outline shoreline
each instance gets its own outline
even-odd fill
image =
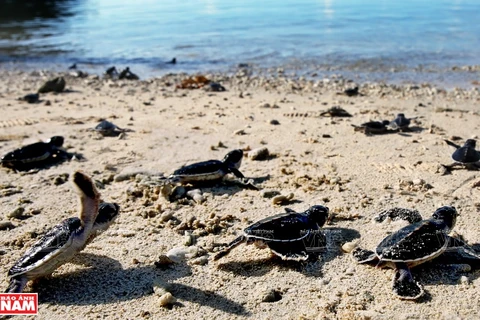
[[[173,65],[165,64],[156,66],[146,63],[124,63],[117,63],[117,67],[122,68],[128,66],[139,75],[141,80],[147,80],[156,79],[171,75],[193,75],[204,74],[232,77],[237,77],[246,75],[263,78],[277,78],[298,79],[318,82],[327,79],[339,79],[345,81],[354,81],[360,84],[367,83],[401,86],[415,85],[420,86],[430,86],[445,90],[454,90],[458,88],[463,90],[480,89],[480,65],[453,66],[446,69],[424,66],[418,66],[414,68],[392,67],[384,67],[385,70],[364,70],[360,68],[346,69],[341,67],[317,65],[293,66],[262,67],[251,63],[240,63],[236,65],[226,65],[208,69],[199,69],[180,63]],[[96,75],[101,77],[106,69],[115,64],[85,63],[74,61],[62,63],[56,62],[38,62],[12,61],[10,62],[0,62],[0,68],[5,71],[33,73],[44,71],[68,74],[68,66],[74,63],[78,64],[78,69],[91,75]]]
[[[120,204],[120,215],[110,229],[95,239],[75,260],[60,267],[48,278],[27,286],[26,292],[39,292],[40,307],[38,319],[96,318],[117,319],[120,312],[127,319],[198,319],[199,315],[209,319],[255,318],[268,319],[404,319],[447,318],[475,319],[480,311],[479,272],[446,265],[425,264],[412,269],[413,277],[425,287],[427,295],[417,302],[403,301],[394,297],[391,288],[392,270],[358,265],[349,254],[340,250],[343,243],[359,239],[361,248],[373,249],[386,235],[406,225],[402,221],[374,224],[371,217],[383,210],[395,207],[417,209],[426,219],[441,205],[454,205],[460,213],[455,230],[471,245],[480,243],[478,212],[479,177],[477,172],[458,169],[446,175],[441,166],[451,161],[452,149],[443,139],[478,139],[479,88],[443,90],[432,85],[402,85],[375,83],[356,83],[344,78],[310,80],[290,77],[277,72],[268,77],[243,74],[206,74],[208,78],[227,87],[225,92],[209,92],[202,89],[174,89],[177,84],[190,75],[169,75],[137,81],[101,79],[97,74],[80,79],[54,71],[6,71],[0,81],[0,110],[3,114],[0,147],[1,155],[19,146],[63,134],[67,151],[81,153],[87,160],[80,162],[72,160],[33,174],[18,174],[1,167],[0,186],[1,221],[9,221],[16,227],[0,231],[0,286],[7,287],[6,271],[39,236],[62,219],[76,215],[78,198],[64,176],[80,168],[100,183],[103,200]],[[213,255],[255,221],[283,212],[287,207],[300,212],[315,204],[324,204],[330,208],[332,219],[324,228],[338,236],[316,262],[305,264],[292,264],[270,258],[270,250],[241,245],[217,263],[212,260]],[[246,176],[256,180],[260,189],[279,192],[287,198],[287,203],[275,204],[261,192],[226,183],[201,189],[205,200],[200,204],[190,200],[170,202],[163,198],[148,175],[140,174],[127,180],[115,181],[115,176],[135,171],[169,174],[183,165],[210,159],[222,159],[228,151],[241,147],[245,152],[265,146],[272,156],[260,162],[246,155],[239,170]],[[398,112],[412,118],[414,131],[371,136],[355,131],[352,126],[371,120],[393,119]],[[159,256],[174,248],[182,247],[193,238],[197,256],[166,268],[156,268]],[[17,99],[37,90],[44,81],[63,74],[67,83],[66,92],[41,94],[41,103],[29,104]],[[121,137],[102,137],[91,130],[102,118],[132,131]],[[317,116],[319,112],[338,105],[353,115],[345,118]],[[160,296],[169,291],[178,301],[168,308],[161,307]],[[362,95],[351,97],[337,93],[357,85]],[[264,302],[265,295],[277,291],[282,298],[275,302]],[[9,217],[19,207],[24,207],[25,217]]]

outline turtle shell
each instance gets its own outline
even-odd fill
[[[280,214],[267,218],[263,219],[248,227],[244,231],[247,237],[252,239],[265,241],[268,242],[291,242],[305,239],[315,232],[314,231],[319,229],[317,224],[309,219],[307,215],[303,213],[290,212]]]
[[[31,144],[15,150],[6,154],[6,155],[2,157],[1,162],[8,165],[14,165],[17,163],[24,164],[43,161],[49,158],[52,154],[52,149],[50,143],[39,142],[37,143]]]
[[[181,168],[174,171],[172,175],[174,178],[186,182],[203,181],[207,181],[220,179],[226,175],[227,171],[223,162],[218,160],[210,160],[208,161],[200,162],[185,166]]]
[[[63,255],[67,257],[75,252],[68,252],[69,247],[73,244],[75,235],[82,230],[82,224],[80,218],[69,218],[55,226],[29,249],[25,253],[8,272],[8,276],[12,277],[23,274],[33,278],[39,275],[44,275],[49,273],[56,269],[61,264],[66,260],[59,257]]]
[[[392,234],[387,237],[377,246],[376,253],[381,261],[404,262],[409,264],[410,266],[422,263],[436,257],[446,250],[449,242],[449,238],[446,232],[448,229],[447,225],[441,221],[433,219],[429,220],[424,220],[407,226]]]
[[[405,117],[406,116],[402,113],[401,113],[397,115],[397,116],[392,122],[391,124],[393,127],[404,128],[408,127],[410,124],[411,120]]]
[[[465,145],[457,149],[452,155],[453,160],[463,163],[474,163],[480,161],[480,153],[474,149],[476,144],[475,140],[470,139],[466,141]]]

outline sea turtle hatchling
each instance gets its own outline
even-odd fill
[[[365,133],[366,135],[379,134],[387,133],[388,131],[387,125],[391,122],[387,120],[382,120],[384,121],[371,121],[363,123],[360,126],[351,124],[354,128],[354,131],[359,131]]]
[[[244,175],[238,170],[241,164],[243,156],[243,151],[240,149],[236,149],[226,154],[223,160],[210,160],[196,163],[184,166],[176,170],[169,176],[167,180],[172,183],[189,184],[195,184],[220,180],[230,172],[243,181]]]
[[[456,148],[455,152],[452,154],[452,158],[455,162],[453,164],[445,166],[448,168],[451,168],[455,166],[464,166],[468,169],[480,169],[480,151],[475,150],[476,144],[476,140],[472,139],[467,139],[464,145],[460,146],[448,140],[444,140],[447,144]]]
[[[396,118],[390,122],[390,127],[395,130],[404,131],[410,130],[409,129],[409,125],[411,124],[411,120],[416,119],[416,117],[414,118],[406,118],[404,114],[402,113],[398,113],[400,114],[397,114]]]
[[[107,229],[117,216],[119,211],[119,206],[116,204],[106,203],[100,204],[100,196],[91,178],[80,172],[73,173],[73,182],[76,188],[80,198],[80,218],[75,217],[66,219],[51,229],[29,249],[24,254],[11,268],[7,273],[10,278],[10,282],[6,292],[13,293],[21,293],[23,289],[28,281],[51,274],[56,269],[63,264],[69,261],[73,256],[84,248],[98,233]]]
[[[23,170],[28,168],[39,167],[43,165],[63,160],[63,159],[72,157],[68,153],[61,148],[64,142],[64,138],[61,136],[54,136],[46,142],[39,142],[27,145],[12,151],[4,155],[0,160],[2,165],[9,168],[19,170]]]
[[[126,129],[122,129],[120,128],[116,125],[111,122],[106,120],[103,120],[93,129],[92,130],[98,133],[103,136],[117,136],[121,133],[126,132]]]
[[[374,252],[368,250],[357,248],[352,253],[355,259],[362,264],[372,264],[378,267],[389,267],[395,269],[395,274],[393,278],[393,292],[401,299],[407,299],[412,300],[420,298],[424,293],[422,286],[414,280],[410,272],[410,268],[431,260],[437,257],[446,251],[450,244],[456,240],[448,235],[455,224],[458,213],[454,207],[450,206],[444,206],[437,209],[432,215],[430,219],[420,221],[409,225],[393,233],[382,240],[378,245]]]
[[[328,207],[320,205],[316,205],[311,207],[304,212],[298,213],[293,210],[286,208],[285,212],[259,221],[251,225],[245,229],[243,234],[231,242],[226,248],[215,255],[213,260],[217,260],[225,256],[234,248],[243,243],[249,244],[254,243],[262,247],[268,246],[273,253],[279,256],[284,260],[306,261],[312,253],[317,252],[324,249],[326,245],[326,238],[321,228],[328,219],[329,211]]]
[[[320,114],[320,116],[339,117],[351,117],[353,116],[344,109],[338,106],[334,106],[324,111],[323,110]]]

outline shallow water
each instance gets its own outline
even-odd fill
[[[478,72],[452,72],[452,66],[480,65],[480,3],[476,0],[439,1],[413,0],[398,1],[376,0],[270,0],[258,1],[204,0],[166,1],[144,0],[128,1],[108,0],[10,1],[0,0],[0,62],[21,62],[65,65],[75,62],[83,64],[85,69],[103,68],[112,64],[136,66],[142,73],[161,74],[166,72],[232,70],[240,63],[248,63],[259,69],[281,66],[299,75],[342,73],[355,78],[401,81],[467,82],[478,78]],[[178,59],[177,65],[165,64],[174,57]]]

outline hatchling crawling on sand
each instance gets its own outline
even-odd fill
[[[419,221],[418,216],[418,212],[413,211],[409,213],[399,210],[391,213],[398,214],[404,219],[411,221],[417,221],[397,231],[388,236],[380,242],[374,252],[368,250],[357,248],[352,253],[354,257],[359,263],[376,265],[378,267],[389,267],[395,269],[395,274],[393,278],[393,290],[396,296],[402,299],[414,300],[420,298],[424,293],[422,286],[414,280],[410,272],[410,268],[434,259],[443,254],[446,250],[454,247],[463,242],[448,236],[455,224],[458,213],[454,207],[450,206],[444,206],[437,209],[432,215],[430,219]],[[378,222],[386,218],[387,213],[378,219]],[[388,214],[388,218],[392,218],[391,214]]]
[[[24,254],[14,265],[9,271],[10,282],[6,292],[13,293],[21,293],[28,281],[48,275],[60,266],[72,259],[74,255],[81,251],[98,233],[107,229],[117,216],[119,211],[119,205],[112,203],[104,203],[100,204],[100,196],[91,178],[80,172],[73,173],[73,183],[76,188],[80,198],[80,218],[75,217],[66,219],[51,229],[29,249]]]
[[[397,114],[396,118],[390,122],[390,127],[395,130],[403,131],[407,131],[411,129],[409,127],[412,119],[413,120],[417,118],[406,118],[404,114],[402,113],[398,113],[400,114]]]
[[[329,211],[327,207],[320,205],[316,205],[311,207],[304,212],[298,213],[290,209],[285,209],[286,212],[261,220],[251,225],[244,230],[243,234],[234,240],[223,250],[213,257],[215,261],[227,255],[234,248],[243,243],[249,244],[254,243],[262,247],[268,246],[273,253],[279,256],[284,260],[306,261],[312,253],[316,252],[325,248],[326,242],[326,238],[321,229],[328,219]]]
[[[476,170],[480,169],[480,151],[475,150],[476,144],[476,140],[472,139],[467,139],[464,145],[460,146],[448,140],[444,140],[447,144],[456,148],[455,152],[452,154],[452,158],[455,162],[453,164],[444,166],[450,169],[456,166],[463,166],[471,170]]]
[[[243,181],[244,175],[238,170],[241,164],[243,156],[243,152],[241,149],[237,149],[230,152],[221,160],[210,160],[196,163],[184,166],[176,170],[168,177],[168,181],[172,183],[189,184],[199,184],[207,182],[218,181],[224,178],[227,174],[231,173]]]
[[[69,159],[73,156],[61,148],[64,142],[64,138],[61,136],[55,136],[44,142],[39,142],[27,145],[12,151],[4,155],[0,160],[2,165],[9,168],[19,170],[23,170],[31,168],[39,167],[61,161],[67,159]]]
[[[379,134],[387,133],[388,131],[387,125],[391,122],[387,120],[382,120],[384,121],[371,121],[363,123],[359,126],[351,124],[354,128],[354,131],[359,131],[365,133],[366,135]]]
[[[106,120],[102,120],[95,128],[91,129],[92,130],[96,132],[105,137],[106,136],[118,136],[119,134],[127,131],[126,129],[122,129],[120,128],[116,125],[111,122]]]

